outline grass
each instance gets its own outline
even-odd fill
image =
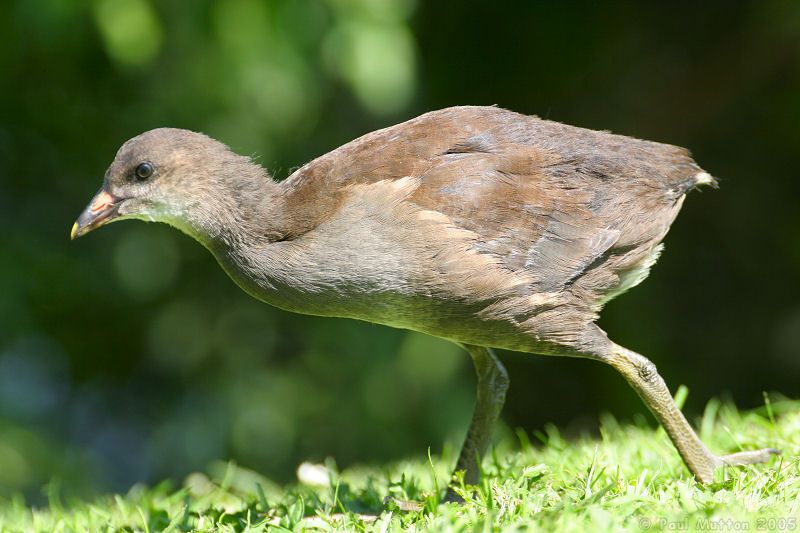
[[[530,441],[524,433],[498,443],[484,463],[484,478],[478,487],[459,487],[465,504],[440,503],[439,494],[448,480],[449,459],[421,458],[381,467],[357,467],[338,472],[333,464],[304,467],[302,477],[313,483],[281,487],[252,472],[229,464],[211,470],[211,474],[192,474],[178,490],[165,484],[152,488],[136,486],[127,493],[63,505],[54,490],[47,508],[31,509],[19,497],[0,503],[0,531],[75,531],[285,531],[290,530],[381,531],[409,530],[424,531],[663,531],[684,530],[695,531],[791,531],[800,529],[800,403],[786,400],[767,404],[759,410],[741,413],[733,405],[710,401],[698,426],[702,439],[716,452],[773,446],[785,453],[768,464],[720,471],[714,484],[700,486],[691,478],[662,430],[655,430],[643,423],[623,426],[610,416],[602,417],[600,437],[565,440],[553,426]],[[403,512],[394,503],[384,504],[386,496],[422,502],[425,508],[417,512]]]

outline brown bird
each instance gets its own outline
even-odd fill
[[[570,126],[493,107],[455,107],[428,113],[409,121],[368,134],[306,164],[282,182],[274,182],[263,168],[203,134],[179,129],[155,128],[124,143],[105,175],[103,186],[71,229],[73,239],[109,222],[129,218],[168,223],[193,237],[211,251],[227,274],[251,296],[282,309],[305,314],[353,318],[427,333],[462,345],[474,361],[478,382],[474,414],[456,468],[464,471],[467,484],[478,481],[478,466],[504,402],[509,376],[491,348],[594,359],[612,365],[627,379],[665,429],[690,471],[702,483],[710,482],[717,467],[766,462],[777,450],[765,449],[718,456],[707,449],[681,413],[652,361],[611,341],[595,322],[605,302],[643,281],[661,251],[661,243],[690,189],[716,183],[683,148]]]

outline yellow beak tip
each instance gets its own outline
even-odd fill
[[[77,222],[75,222],[72,227],[70,233],[70,239],[73,240],[77,237],[78,226]]]

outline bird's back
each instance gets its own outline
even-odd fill
[[[350,288],[363,279],[363,291],[382,292],[389,302],[402,302],[404,294],[413,299],[414,314],[435,323],[437,313],[452,315],[452,301],[481,321],[510,323],[541,338],[563,335],[556,329],[577,329],[577,324],[593,321],[603,302],[642,280],[657,256],[663,239],[689,189],[710,179],[683,148],[569,126],[492,107],[456,107],[429,113],[404,123],[363,136],[305,165],[284,182],[291,213],[297,213],[297,240],[335,246],[344,219],[370,233],[355,241],[342,242],[366,265],[376,246],[387,245],[363,272],[351,262]],[[425,312],[418,311],[427,299],[433,308]],[[428,331],[448,338],[444,331]]]

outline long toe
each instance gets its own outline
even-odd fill
[[[745,451],[731,454],[720,457],[723,465],[731,466],[755,464],[768,462],[773,455],[778,455],[782,452],[773,448],[765,448],[759,450]]]
[[[385,497],[383,502],[385,507],[396,507],[399,511],[406,512],[418,512],[424,509],[424,505],[420,502],[416,501],[399,499],[391,496]]]

